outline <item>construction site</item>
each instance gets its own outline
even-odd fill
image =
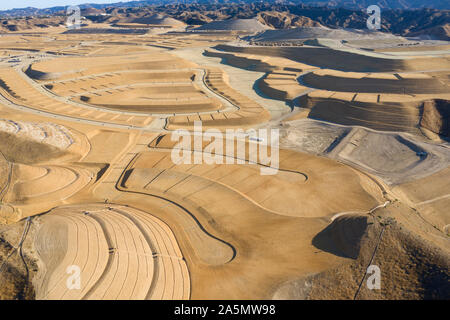
[[[109,23],[87,23],[78,29],[56,26],[0,34],[0,299],[104,300],[310,299],[449,299],[450,241],[450,43],[446,41],[417,41],[398,36],[315,27],[275,30],[252,19],[217,21],[192,28],[173,18],[156,15],[149,18]],[[214,149],[211,155],[223,162],[182,163],[173,161],[174,136],[179,130],[190,133],[199,121],[204,131],[223,133],[228,129],[242,130],[243,136],[189,144],[186,151],[208,161],[213,145],[244,144],[247,151],[237,157]],[[278,173],[263,176],[260,169],[268,166],[249,146],[266,142],[249,135],[251,129],[279,130]],[[366,286],[368,265],[377,265],[381,271],[381,288],[373,290]],[[73,288],[67,284],[75,265],[80,286]]]

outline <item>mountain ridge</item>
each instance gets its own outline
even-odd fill
[[[430,9],[449,10],[450,6],[448,0],[429,0],[425,1],[421,0],[340,0],[291,0],[287,1],[273,0],[263,1],[269,4],[284,4],[305,5],[313,7],[341,8],[348,9],[364,9],[371,5],[377,5],[382,9]],[[142,0],[138,1],[120,2],[102,4],[94,3],[85,3],[78,6],[82,9],[91,8],[100,9],[104,9],[109,7],[124,8],[171,5],[182,4],[197,4],[201,5],[210,4],[248,4],[261,2],[262,1],[240,0],[216,0],[212,1],[208,0]],[[33,7],[17,8],[6,10],[0,10],[0,17],[11,17],[54,14],[65,9],[70,6],[54,6],[43,9]]]

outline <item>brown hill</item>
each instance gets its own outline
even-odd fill
[[[297,16],[293,14],[286,12],[267,11],[269,12],[260,12],[258,15],[258,20],[262,23],[267,25],[273,28],[280,29],[284,29],[296,27],[319,27],[323,25],[307,17],[301,16]]]
[[[40,28],[55,27],[60,25],[65,24],[65,17],[55,16],[47,18],[24,18],[10,19],[0,20],[0,32],[11,32],[18,31],[27,30],[35,28]]]
[[[127,19],[126,18],[124,22],[141,24],[153,25],[170,26],[184,26],[183,22],[167,16],[166,15],[158,14],[154,14],[150,15],[144,15],[140,17],[135,18]]]
[[[443,40],[450,41],[450,23],[448,23],[444,25],[440,25],[414,32],[411,32],[406,35],[410,36],[415,36],[430,37],[428,38]]]
[[[447,100],[443,100],[437,99],[424,102],[423,107],[423,113],[420,124],[423,127],[437,134],[443,135],[449,137],[450,135],[450,102]]]
[[[182,12],[180,15],[176,16],[177,19],[184,22],[189,25],[202,25],[211,22],[213,19],[201,13],[197,12]]]

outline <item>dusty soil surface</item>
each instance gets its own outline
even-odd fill
[[[430,55],[425,42],[414,46],[416,51],[392,53],[364,48],[368,41],[383,48],[409,42],[353,31],[337,31],[338,35],[357,37],[350,44],[333,39],[310,39],[288,47],[283,40],[260,44],[243,35],[268,28],[256,20],[233,20],[186,31],[183,23],[163,15],[130,15],[127,19],[90,22],[78,32],[70,32],[58,25],[41,32],[12,32],[0,38],[0,299],[274,299],[448,299],[450,154],[447,133],[448,72],[450,68],[446,46]],[[196,121],[201,121],[206,138],[198,143],[190,136],[188,145],[178,145],[176,130],[192,131]],[[381,270],[381,289],[368,290],[365,271],[370,262]],[[280,129],[280,148],[265,139],[257,139],[248,129]],[[227,129],[241,130],[241,135],[217,137]],[[241,146],[245,152],[229,154],[226,148]],[[185,163],[172,155],[188,154],[191,160]],[[78,289],[71,286],[74,276],[81,281]],[[321,27],[312,33],[333,33]],[[267,30],[260,37],[278,34]],[[195,18],[186,14],[183,21]]]

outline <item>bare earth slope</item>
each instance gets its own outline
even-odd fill
[[[286,10],[258,14],[262,4],[254,4],[237,17],[227,5],[221,12],[206,6],[195,15],[198,5],[147,8],[116,8],[86,11],[86,25],[72,33],[62,26],[3,34],[0,41],[0,299],[411,299],[448,299],[450,152],[448,140],[448,116],[450,55],[448,43],[408,39],[384,33],[328,28]],[[366,280],[369,263],[381,268],[381,289],[369,290]],[[190,135],[200,122],[203,134]],[[199,24],[190,28],[173,18]],[[274,136],[257,136],[259,129]],[[225,129],[237,129],[238,135],[227,133]],[[282,30],[267,29],[293,26],[297,28]]]

